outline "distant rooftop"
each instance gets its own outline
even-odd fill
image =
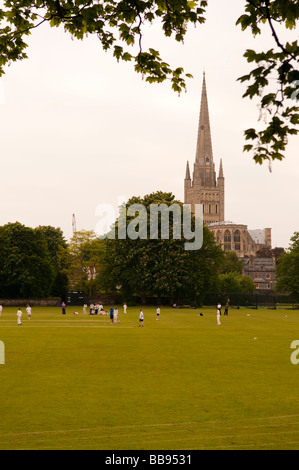
[[[262,245],[266,244],[265,233],[265,229],[257,229],[253,230],[248,230],[248,232],[254,242],[259,245],[260,244]],[[221,222],[216,222],[208,224],[209,227],[228,226],[242,226],[247,228],[247,225],[243,224],[236,224],[235,222],[231,221],[219,221]]]
[[[208,226],[220,226],[224,225],[227,226],[234,225],[238,225],[247,226],[244,224],[236,224],[235,222],[231,221],[219,221],[221,222],[216,222],[208,224]]]
[[[257,229],[255,230],[248,230],[249,233],[251,237],[256,244],[266,244],[265,235],[265,230],[261,229]]]
[[[275,262],[273,258],[271,257],[255,257],[251,262],[249,258],[244,258],[244,265],[245,269],[249,269],[247,268],[252,266],[253,270],[260,271],[262,270],[267,271],[273,271],[275,268]]]

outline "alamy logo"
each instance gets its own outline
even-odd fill
[[[1,340],[0,342],[0,364],[5,364],[5,347],[3,342]]]
[[[297,365],[299,362],[299,357],[298,359],[299,351],[299,340],[294,340],[291,344],[291,349],[295,349],[295,350],[291,355],[290,359],[292,364]]]
[[[297,101],[299,101],[299,80],[297,80],[293,82],[292,85],[294,85],[294,90],[292,94],[291,95],[291,99]]]
[[[203,208],[202,204],[195,204],[194,219],[192,216],[191,209],[191,205],[187,204],[182,205],[174,203],[170,205],[164,204],[150,204],[148,208],[141,204],[136,203],[128,206],[122,204],[119,209],[117,218],[113,206],[108,204],[101,204],[96,208],[95,215],[101,218],[97,224],[95,230],[98,237],[102,239],[115,239],[117,230],[117,238],[122,240],[128,238],[132,240],[141,239],[143,240],[148,239],[153,240],[164,239],[185,240],[184,247],[185,250],[197,250],[201,248],[203,243]]]

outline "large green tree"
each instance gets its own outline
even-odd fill
[[[206,290],[212,290],[217,281],[217,274],[223,255],[222,250],[216,246],[213,235],[204,225],[203,230],[203,246],[197,250],[186,250],[184,238],[174,238],[174,214],[169,211],[169,238],[163,238],[161,216],[159,220],[159,224],[156,240],[150,234],[151,230],[150,205],[162,206],[164,204],[169,208],[174,205],[181,210],[183,206],[181,202],[175,200],[174,195],[160,191],[142,197],[132,197],[122,209],[128,214],[128,208],[136,204],[142,205],[146,210],[146,239],[133,239],[129,237],[120,238],[120,218],[116,221],[115,239],[106,238],[106,267],[101,274],[107,289],[114,291],[118,287],[127,298],[136,294],[142,297],[150,296],[166,297],[174,300],[180,298],[190,301],[196,299],[200,300]],[[134,221],[134,215],[126,216],[126,232]]]
[[[54,270],[55,275],[51,290],[51,295],[56,296],[63,297],[68,289],[68,267],[69,261],[68,257],[67,242],[61,229],[50,226],[38,226],[39,229],[43,234],[46,240],[49,253],[51,258],[51,262]]]
[[[40,298],[50,296],[51,289],[55,274],[46,240],[41,230],[27,227],[17,222],[5,225],[0,227],[0,296],[11,298]]]
[[[243,263],[238,257],[235,251],[225,251],[223,261],[220,268],[220,273],[223,274],[233,273],[242,274],[243,268]]]
[[[241,275],[235,272],[231,272],[219,275],[219,293],[226,295],[232,293],[251,293],[255,290],[255,285],[252,279],[248,276]]]
[[[173,89],[178,92],[186,88],[185,77],[191,77],[190,73],[185,75],[182,67],[172,67],[160,56],[160,52],[150,47],[144,51],[143,41],[147,24],[154,23],[161,26],[165,36],[174,36],[176,41],[183,42],[189,24],[197,24],[204,23],[208,1],[192,0],[63,0],[4,0],[0,9],[0,75],[4,73],[4,66],[10,62],[26,58],[27,37],[35,28],[47,22],[52,27],[63,26],[66,32],[79,40],[90,34],[96,35],[101,43],[104,50],[112,50],[116,60],[132,61],[136,72],[142,74],[149,83],[170,80]],[[255,98],[259,100],[261,110],[269,117],[263,129],[250,128],[245,131],[246,144],[243,150],[253,152],[253,159],[258,163],[283,158],[289,136],[298,133],[299,113],[298,101],[299,95],[299,73],[298,69],[299,49],[297,40],[285,41],[280,37],[281,27],[288,30],[294,29],[299,19],[299,0],[245,0],[244,5],[244,12],[236,22],[244,30],[249,29],[255,37],[264,33],[266,28],[271,32],[273,39],[273,47],[265,51],[246,50],[244,56],[254,68],[247,74],[239,79],[243,82],[249,82],[244,97]]]
[[[284,290],[292,294],[297,301],[299,301],[299,232],[295,232],[293,236],[291,237],[291,241],[289,249],[279,257],[276,269],[276,279],[277,277],[276,289],[277,291]]]
[[[258,131],[254,128],[245,130],[245,138],[250,142],[243,147],[245,151],[253,152],[254,160],[260,164],[267,160],[283,159],[289,135],[298,134],[299,114],[298,102],[299,98],[299,72],[298,68],[299,54],[298,40],[287,41],[282,39],[281,29],[295,30],[299,17],[299,5],[298,0],[246,0],[244,14],[238,19],[237,24],[241,25],[243,30],[250,29],[255,38],[265,32],[264,27],[265,24],[272,34],[274,47],[265,51],[248,49],[244,55],[248,62],[255,66],[250,72],[239,79],[243,82],[250,82],[243,97],[258,98],[260,105],[260,112],[263,116],[266,126]]]
[[[68,245],[69,257],[68,275],[71,288],[83,291],[85,295],[94,295],[100,287],[99,278],[99,274],[103,268],[104,248],[104,244],[102,240],[99,240],[93,230],[83,230],[75,232]]]

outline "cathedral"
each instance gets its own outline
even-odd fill
[[[247,225],[234,223],[225,219],[225,182],[222,159],[220,159],[218,177],[216,173],[212,145],[207,93],[206,79],[204,73],[203,78],[201,102],[198,129],[195,161],[193,166],[192,179],[191,176],[189,162],[187,162],[184,184],[184,204],[191,204],[191,209],[194,213],[195,204],[203,204],[203,221],[214,234],[216,242],[224,250],[235,251],[240,259],[255,257],[257,252],[262,248],[271,248],[271,228],[260,229],[256,230],[249,230]]]

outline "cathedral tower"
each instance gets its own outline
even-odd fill
[[[203,80],[201,102],[197,141],[196,154],[195,162],[193,168],[193,177],[191,180],[189,162],[187,162],[186,174],[184,182],[184,199],[185,204],[191,204],[191,209],[194,213],[194,204],[203,204],[203,219],[206,224],[224,221],[224,184],[225,184],[223,172],[222,160],[220,160],[220,164],[218,177],[216,179],[215,165],[213,159],[212,143],[211,138],[209,115],[206,85],[205,75],[204,73]]]

